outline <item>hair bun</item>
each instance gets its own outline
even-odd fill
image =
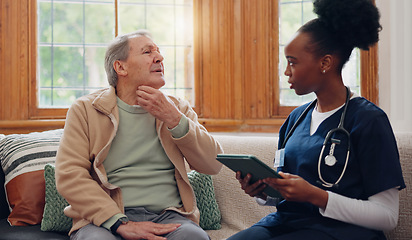
[[[331,31],[332,35],[348,46],[360,48],[366,50],[379,40],[379,32],[382,28],[379,22],[380,14],[378,10],[372,1],[373,0],[315,0],[313,4],[314,6],[314,11],[318,16],[319,20]]]

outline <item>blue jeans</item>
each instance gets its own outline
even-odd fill
[[[130,221],[139,222],[146,221],[150,221],[156,223],[164,224],[173,223],[178,223],[182,225],[179,228],[172,232],[165,235],[168,240],[194,240],[192,239],[201,240],[208,240],[210,239],[206,232],[196,224],[192,221],[183,216],[176,212],[172,211],[167,211],[161,214],[152,213],[141,207],[136,208],[126,208],[125,213],[128,217]],[[113,235],[110,231],[103,227],[98,227],[92,224],[89,224],[72,233],[70,237],[71,240],[121,240],[122,238],[117,235]]]
[[[295,231],[288,229],[283,228],[258,226],[253,226],[249,228],[239,232],[236,234],[228,238],[227,240],[252,240],[250,239],[257,240],[300,240],[304,239],[309,240],[332,240],[335,239],[322,232],[310,229],[303,229]]]

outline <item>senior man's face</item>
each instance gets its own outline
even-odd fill
[[[133,85],[141,86],[142,85],[150,86],[154,88],[158,89],[165,85],[164,72],[163,57],[159,51],[158,46],[149,38],[142,36],[129,39],[129,44],[130,48],[129,55],[125,62],[125,68],[127,71],[128,78]]]

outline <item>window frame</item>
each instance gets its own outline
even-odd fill
[[[195,84],[195,110],[199,116],[199,121],[210,131],[232,131],[272,132],[276,133],[288,114],[295,107],[285,107],[279,106],[277,86],[278,80],[277,62],[278,54],[278,23],[277,14],[278,2],[271,0],[195,0],[194,5],[194,30]],[[36,71],[37,41],[37,31],[36,0],[2,0],[0,4],[0,19],[3,24],[0,30],[0,79],[1,89],[0,130],[3,134],[51,129],[64,126],[67,109],[59,108],[45,109],[37,107],[37,75]],[[379,105],[377,45],[367,51],[361,51],[361,95]],[[251,66],[259,67],[260,62],[262,71],[256,74]]]

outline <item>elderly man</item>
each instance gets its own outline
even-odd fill
[[[57,188],[70,205],[65,210],[65,214],[73,219],[73,226],[70,232],[71,239],[209,239],[208,235],[198,226],[199,216],[194,194],[189,182],[185,162],[193,169],[206,174],[218,174],[222,165],[214,159],[222,150],[218,142],[198,123],[196,114],[186,101],[164,95],[159,89],[165,84],[163,58],[158,48],[147,31],[142,30],[117,37],[108,47],[105,59],[105,66],[110,87],[80,98],[74,102],[67,114],[66,124],[56,159],[56,176]]]

